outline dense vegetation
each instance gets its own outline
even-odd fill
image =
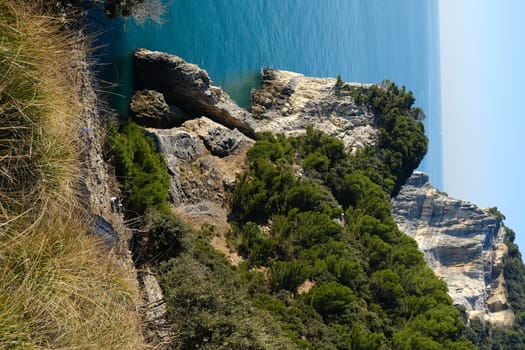
[[[179,348],[232,349],[475,349],[523,349],[523,278],[525,270],[510,229],[507,236],[509,250],[505,272],[511,303],[518,317],[513,329],[493,328],[476,320],[465,326],[466,315],[451,305],[445,286],[426,265],[414,241],[399,231],[391,216],[390,199],[418,164],[427,148],[421,121],[422,111],[412,108],[412,94],[387,81],[383,86],[348,90],[342,83],[339,93],[349,93],[375,111],[380,135],[378,146],[348,154],[340,141],[309,127],[304,137],[288,138],[281,135],[261,134],[258,141],[248,154],[249,170],[239,177],[232,194],[233,221],[230,242],[246,260],[240,267],[233,267],[207,244],[214,227],[205,227],[198,233],[171,215],[166,205],[169,182],[165,164],[155,150],[153,139],[133,123],[127,122],[110,137],[116,156],[117,171],[127,197],[128,214],[144,217],[135,258],[152,266],[158,274],[175,334],[171,346]]]
[[[210,247],[208,243],[211,231],[209,226],[198,233],[186,228],[179,242],[180,249],[169,257],[165,256],[158,261],[156,270],[160,277],[159,281],[165,293],[165,299],[168,306],[168,316],[173,323],[176,335],[171,345],[175,348],[188,349],[295,349],[294,345],[268,312],[254,308],[251,302],[246,299],[247,287],[242,275],[227,262],[225,258]],[[186,226],[179,222],[174,228],[179,231]],[[172,228],[167,232],[173,232]]]
[[[116,169],[125,193],[128,216],[143,218],[135,257],[137,262],[147,262],[158,274],[175,334],[171,346],[179,348],[232,349],[475,349],[519,349],[523,347],[522,312],[524,268],[510,229],[507,241],[509,249],[505,274],[510,292],[509,297],[518,317],[513,329],[492,328],[476,320],[465,326],[466,316],[453,306],[445,285],[426,265],[414,241],[399,231],[391,216],[390,200],[421,160],[426,150],[426,141],[420,121],[423,112],[413,107],[412,94],[386,81],[382,86],[348,90],[342,83],[339,93],[351,93],[354,98],[375,111],[380,134],[378,146],[348,154],[340,141],[309,127],[304,137],[288,138],[281,135],[261,134],[256,144],[248,153],[249,170],[239,177],[232,194],[233,223],[229,241],[246,260],[240,267],[233,267],[207,244],[214,227],[204,227],[198,233],[170,214],[166,204],[169,186],[167,169],[153,142],[143,129],[128,121],[110,135],[110,140],[116,155]]]
[[[169,174],[162,155],[156,151],[156,147],[153,138],[145,133],[144,129],[131,121],[126,121],[118,130],[110,128],[109,137],[109,142],[115,154],[116,175],[121,184],[122,193],[125,197],[125,206],[129,216],[142,216],[148,208],[164,212],[169,212],[167,202],[170,184]]]
[[[371,163],[382,167],[381,157],[388,149],[381,153],[369,150],[353,155],[346,153],[341,142],[309,128],[305,137],[289,138],[265,134],[248,153],[249,170],[238,181],[233,193],[232,204],[238,223],[232,234],[232,239],[253,271],[267,270],[266,276],[258,272],[248,272],[247,277],[251,287],[249,295],[254,304],[272,314],[300,348],[349,349],[473,349],[473,345],[461,335],[464,325],[461,315],[452,304],[445,286],[426,265],[414,241],[399,231],[390,214],[390,191],[395,191],[396,176],[405,176],[400,167],[388,166],[381,171],[399,171],[388,184],[374,172],[369,176]],[[421,137],[402,133],[404,140],[391,140],[390,147],[410,149],[412,139]],[[414,154],[407,150],[399,159],[401,164],[418,164],[410,157]],[[407,121],[416,124],[416,119],[406,117]],[[423,130],[408,125],[407,130]]]
[[[82,82],[78,79],[83,73],[78,68],[82,54],[78,48],[77,34],[66,30],[64,18],[44,11],[55,7],[56,1],[21,1],[1,0],[0,8],[0,209],[0,349],[135,349],[143,347],[136,302],[138,291],[134,283],[117,263],[115,257],[104,250],[101,242],[92,235],[92,223],[85,207],[85,198],[79,190],[83,171],[81,156],[84,150],[80,138],[83,105],[80,96]]]
[[[379,161],[377,166],[369,171],[369,178],[374,179],[380,176],[384,177],[383,188],[394,197],[401,187],[416,168],[425,155],[428,143],[423,131],[423,125],[420,121],[425,117],[420,108],[412,108],[415,100],[411,91],[407,92],[404,86],[400,89],[393,83],[385,80],[381,86],[374,85],[367,88],[350,87],[346,89],[344,84],[342,88],[348,90],[357,103],[368,105],[374,112],[376,116],[376,122],[380,132],[379,144],[375,150],[374,155]]]

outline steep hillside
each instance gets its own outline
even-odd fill
[[[109,197],[107,175],[101,163],[100,128],[95,118],[97,104],[87,63],[84,38],[65,14],[49,12],[57,2],[2,0],[0,4],[0,136],[1,141],[0,154],[0,349],[69,348],[116,349],[135,349],[144,347],[138,309],[139,294],[135,278],[126,267],[125,257],[117,258],[117,237],[113,236],[109,206],[104,205]],[[107,240],[100,239],[95,233],[103,235]]]
[[[520,255],[501,223],[501,214],[447,198],[429,187],[420,173],[408,180],[427,150],[421,122],[423,111],[413,107],[413,94],[388,81],[381,85],[349,84],[334,78],[310,78],[291,72],[264,69],[261,89],[252,93],[252,111],[240,110],[224,91],[213,85],[205,71],[175,56],[141,49],[135,53],[138,90],[131,107],[135,121],[147,127],[142,135],[163,155],[171,184],[164,196],[170,198],[171,212],[184,221],[152,221],[146,210],[146,230],[137,236],[142,261],[154,268],[163,289],[169,318],[173,323],[172,347],[280,349],[296,348],[357,349],[479,349],[520,348],[523,266],[516,262]],[[415,242],[398,229],[398,225],[422,244],[420,253]],[[449,288],[425,265],[424,256],[435,273],[449,283]],[[431,238],[429,231],[444,233],[443,238]],[[395,197],[392,217],[390,198]]]
[[[186,348],[198,345],[213,348],[235,347],[259,349],[290,348],[362,349],[385,348],[471,349],[473,345],[462,336],[464,326],[460,312],[453,307],[445,286],[425,264],[415,242],[400,232],[391,217],[389,197],[397,192],[424,155],[426,143],[418,109],[411,108],[414,100],[410,93],[389,83],[379,86],[346,84],[335,79],[311,79],[291,72],[265,71],[262,91],[254,92],[252,113],[240,110],[224,92],[212,84],[205,71],[174,56],[140,49],[135,56],[139,91],[134,99],[134,118],[144,125],[163,125],[168,129],[146,129],[143,137],[153,137],[157,149],[163,154],[171,180],[170,198],[174,212],[199,232],[192,231],[179,222],[172,222],[139,235],[143,259],[157,271],[174,331],[171,346]],[[156,253],[149,248],[156,238],[162,237],[162,247]],[[240,305],[245,323],[239,323]],[[276,129],[288,135],[271,135]],[[231,264],[216,254],[220,250]],[[314,128],[325,129],[334,138]],[[272,343],[268,334],[275,334]]]

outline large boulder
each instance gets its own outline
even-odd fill
[[[185,113],[175,106],[169,106],[166,102],[163,94],[153,90],[144,89],[136,91],[132,98],[130,105],[130,109],[133,117],[137,124],[147,127],[160,128],[171,128],[180,124],[190,118]]]
[[[251,113],[241,108],[221,89],[213,85],[206,71],[193,64],[188,63],[178,56],[142,49],[138,49],[134,54],[137,85],[142,89],[150,89],[158,91],[163,94],[169,104],[173,104],[194,117],[206,116],[214,121],[230,128],[236,128],[243,133],[249,136],[253,136],[255,128]]]
[[[210,130],[207,135],[203,139],[205,144],[212,154],[220,157],[224,157],[237,152],[242,144],[243,144],[244,138],[243,134],[236,129],[232,130],[228,129],[216,128],[217,129]]]

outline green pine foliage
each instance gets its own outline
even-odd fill
[[[264,134],[248,153],[249,170],[239,177],[232,196],[232,209],[238,221],[231,235],[250,267],[268,269],[267,279],[254,272],[247,272],[250,296],[254,304],[271,313],[300,348],[316,349],[474,349],[473,344],[462,335],[465,326],[460,312],[453,306],[445,285],[426,265],[414,241],[399,231],[391,215],[390,198],[400,177],[408,176],[402,169],[419,164],[419,150],[413,151],[411,140],[422,139],[422,151],[426,146],[422,128],[412,127],[407,132],[421,133],[418,137],[394,132],[393,136],[406,139],[408,151],[400,155],[403,166],[397,169],[383,163],[380,151],[368,150],[352,155],[346,152],[341,142],[309,127],[304,137],[288,138]],[[370,175],[369,164],[374,164],[388,176]],[[395,139],[390,142],[393,149],[404,141]],[[407,114],[414,124],[419,123],[412,114]],[[268,229],[260,230],[260,224],[266,224]],[[414,102],[404,101],[407,106]],[[309,282],[310,288],[303,288]]]
[[[165,161],[161,154],[157,152],[153,138],[146,134],[145,130],[131,121],[127,121],[118,130],[110,129],[109,142],[115,156],[115,162],[116,174],[120,182],[125,199],[126,210],[133,216],[143,215],[149,207],[162,212],[169,212],[167,202],[169,194],[170,180]]]
[[[199,233],[188,231],[178,241],[179,248],[178,253],[166,259],[162,259],[155,267],[164,295],[170,321],[173,323],[175,336],[169,348],[184,349],[234,349],[243,350],[276,349],[280,350],[297,349],[296,346],[275,321],[268,311],[253,307],[251,302],[246,299],[247,287],[242,278],[242,274],[228,263],[226,259],[211,248],[207,243],[209,239],[205,230]]]
[[[421,109],[413,107],[415,99],[411,91],[407,92],[404,86],[400,88],[390,81],[384,81],[381,86],[374,85],[363,88],[351,88],[350,93],[358,103],[368,105],[376,115],[376,122],[380,132],[380,142],[373,155],[379,158],[386,169],[382,169],[381,173],[385,179],[394,180],[393,186],[389,183],[384,187],[393,197],[397,194],[402,186],[423,158],[426,152],[428,143],[423,131],[423,125],[420,121],[425,117]]]

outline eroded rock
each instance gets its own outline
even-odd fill
[[[253,136],[255,128],[251,113],[241,108],[221,89],[213,85],[206,71],[193,64],[188,63],[178,56],[143,49],[139,49],[134,53],[137,83],[140,88],[155,90],[163,94],[167,102],[176,106],[185,112],[195,117],[204,116],[230,128],[236,128],[248,136]]]
[[[505,234],[505,229],[500,219],[491,214],[488,210],[480,208],[470,203],[451,198],[433,188],[426,174],[416,171],[393,201],[393,216],[401,230],[416,240],[420,249],[424,254],[427,264],[447,283],[450,295],[456,304],[464,305],[470,318],[476,317],[494,324],[509,325],[513,322],[514,316],[507,299],[503,275],[503,257],[508,249],[503,241]]]
[[[229,203],[229,195],[238,174],[245,170],[245,159],[247,151],[255,142],[236,130],[231,130],[205,117],[187,121],[177,128],[169,129],[147,129],[156,139],[160,151],[165,157],[171,176],[171,184],[170,195],[175,213],[195,228],[200,229],[202,225],[214,225],[216,235],[212,240],[212,245],[227,256],[233,264],[237,264],[243,259],[234,252],[231,252],[227,246],[225,236],[229,229],[228,216],[230,212]]]
[[[132,98],[130,105],[130,109],[133,117],[137,124],[147,127],[158,128],[170,128],[179,125],[185,120],[190,119],[188,115],[178,108],[174,106],[169,106],[166,102],[163,94],[153,90],[145,90],[136,91]]]
[[[243,134],[236,129],[232,130],[219,128],[215,128],[217,129],[210,130],[207,135],[203,139],[205,144],[212,154],[220,157],[224,157],[235,153],[242,146],[244,139]]]
[[[304,134],[309,124],[331,136],[338,138],[350,149],[355,149],[373,145],[377,142],[378,131],[374,125],[374,116],[365,106],[356,104],[351,96],[337,88],[335,78],[318,78],[306,77],[300,74],[281,70],[265,69],[263,73],[261,89],[252,92],[252,112],[256,121],[258,132],[267,131],[278,134],[283,133],[289,136],[296,136]],[[367,86],[363,84],[348,84],[355,86]]]

